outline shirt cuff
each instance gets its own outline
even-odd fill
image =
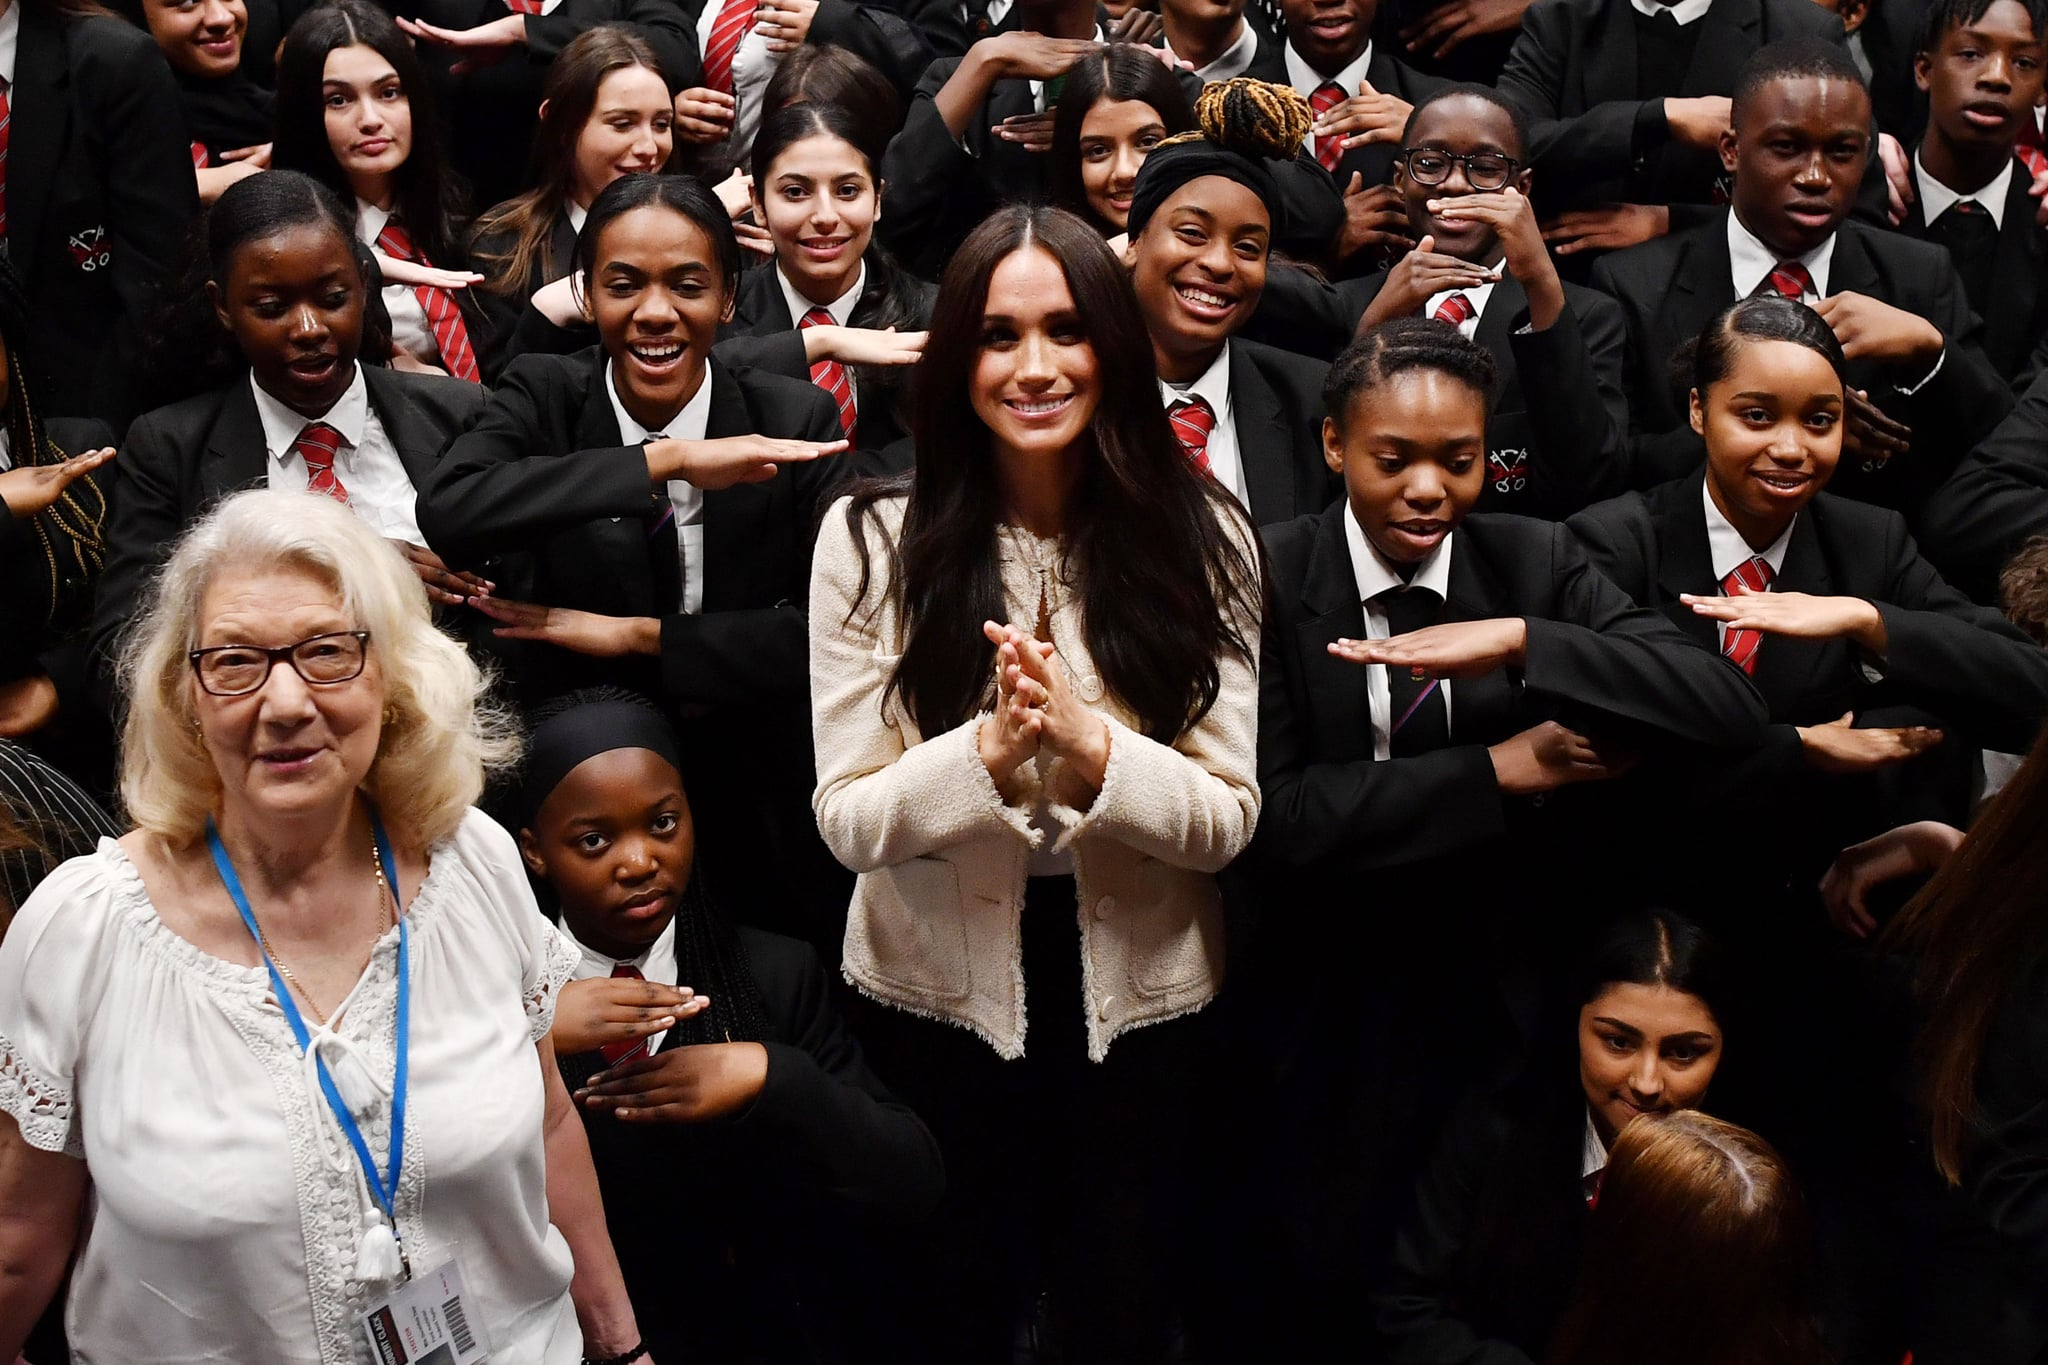
[[[1931,369],[1917,382],[1911,385],[1894,385],[1895,389],[1904,396],[1912,396],[1922,389],[1940,373],[1946,358],[1946,344],[1943,348]]]

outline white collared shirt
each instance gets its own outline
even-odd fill
[[[701,613],[704,587],[703,516],[703,492],[685,480],[671,479],[665,485],[674,514],[683,582],[682,613],[690,615]],[[701,441],[705,439],[713,384],[713,375],[708,369],[696,392],[663,428],[653,431],[641,425],[623,406],[615,385],[611,363],[607,363],[605,374],[606,391],[620,431],[622,445],[636,445],[658,438]]]
[[[732,130],[717,147],[742,167],[748,164],[755,135],[759,125],[765,88],[780,64],[781,56],[770,50],[763,30],[756,24],[745,32],[736,51],[731,71],[732,92],[736,105]],[[700,54],[708,50],[712,31],[724,7],[724,0],[705,0],[696,29],[697,48]]]
[[[249,383],[265,439],[268,488],[298,492],[307,489],[310,476],[304,458],[292,448],[305,427],[319,421],[338,431],[342,440],[333,465],[334,476],[348,495],[348,507],[383,537],[427,547],[415,516],[416,491],[403,464],[368,399],[365,375],[359,363],[350,386],[326,413],[314,419],[302,415],[265,391],[251,374]]]
[[[794,326],[800,330],[802,317],[813,307],[824,307],[835,325],[848,327],[850,317],[862,297],[865,283],[865,260],[859,266],[855,281],[842,295],[828,304],[818,305],[801,294],[790,280],[779,263],[774,266],[775,276]],[[859,381],[852,366],[843,366],[853,395],[855,414],[859,412]]]
[[[1917,148],[1913,158],[1913,167],[1925,223],[1931,226],[1958,201],[1973,201],[1989,213],[1995,226],[2002,227],[2002,217],[2014,170],[2015,160],[2008,158],[2000,172],[1990,183],[1970,194],[1960,194],[1937,179],[1926,169]]]
[[[578,204],[573,200],[568,200],[563,207],[566,219],[573,231],[579,235],[587,218],[587,208]]]
[[[391,323],[393,344],[422,363],[438,366],[443,365],[437,342],[415,288],[409,285],[387,283],[380,292]],[[360,241],[375,249],[377,238],[392,216],[391,212],[357,198],[357,236]]]
[[[1660,4],[1653,0],[1629,0],[1634,9],[1646,17],[1654,18],[1661,13],[1668,13],[1680,27],[1686,27],[1704,17],[1711,7],[1712,0],[1679,0],[1668,5]]]
[[[1771,545],[1760,551],[1755,550],[1725,516],[1713,499],[1711,491],[1703,482],[1703,504],[1712,570],[1717,583],[1725,580],[1730,573],[1753,557],[1762,557],[1773,571],[1772,589],[1776,584],[1776,576],[1781,570],[1797,516]],[[1717,622],[1717,641],[1725,639],[1726,623]]]
[[[1781,258],[1743,225],[1732,209],[1727,216],[1727,234],[1733,287],[1737,299],[1746,299],[1757,291],[1781,262]],[[1810,305],[1827,297],[1832,254],[1838,234],[1832,232],[1818,247],[1796,259],[1807,271],[1812,281],[1812,292],[1801,297]]]
[[[1344,512],[1346,539],[1357,589],[1364,609],[1367,640],[1390,639],[1390,625],[1383,606],[1376,600],[1380,593],[1406,586],[1427,589],[1447,601],[1455,532],[1448,534],[1418,567],[1411,578],[1404,579],[1371,546],[1347,501]],[[1383,665],[1367,665],[1369,709],[1374,738],[1374,754],[1377,761],[1389,760],[1392,718],[1387,668]],[[1444,702],[1446,724],[1451,720],[1452,689],[1448,678],[1437,683]]]
[[[1283,44],[1283,59],[1289,83],[1306,99],[1312,99],[1315,91],[1325,84],[1333,83],[1341,87],[1347,98],[1359,94],[1373,55],[1374,45],[1369,40],[1367,45],[1351,63],[1333,76],[1325,77],[1314,70],[1289,42]],[[1302,146],[1313,154],[1315,137],[1313,131],[1304,135]]]
[[[1256,31],[1240,17],[1237,35],[1229,45],[1210,63],[1194,70],[1193,74],[1205,83],[1225,81],[1244,74],[1257,55],[1258,39]],[[1167,56],[1175,62],[1182,60],[1172,50],[1170,43],[1163,43]]]
[[[1041,114],[1047,112],[1046,82],[1032,78],[1028,83],[1033,99],[1034,112]],[[1109,39],[1098,23],[1092,36],[1092,40],[1100,44],[1107,44]],[[990,13],[992,23],[996,22],[993,4]],[[1003,7],[1007,13],[1007,4]]]
[[[20,23],[20,0],[13,0],[0,13],[0,81],[10,86],[14,83]]]
[[[1004,22],[1013,7],[1013,0],[989,0],[986,11],[992,34]],[[963,3],[958,9],[963,20],[971,22],[972,15],[967,6]]]
[[[1586,1119],[1582,1143],[1582,1185],[1589,1201],[1597,1187],[1597,1177],[1604,1171],[1609,1159],[1609,1154],[1605,1143],[1601,1139],[1589,1105],[1586,1112]]]
[[[679,969],[675,946],[676,928],[673,917],[654,942],[638,958],[614,959],[581,942],[564,916],[559,926],[580,951],[580,958],[570,977],[574,981],[611,977],[617,965],[627,965],[636,968],[644,979],[661,985],[678,986]],[[650,1054],[658,1051],[666,1035],[665,1029],[646,1038],[646,1050]]]
[[[1442,291],[1431,296],[1425,303],[1421,311],[1421,317],[1432,318],[1445,301],[1456,294],[1464,295],[1472,307],[1472,314],[1457,327],[1461,335],[1468,340],[1473,339],[1495,284],[1491,281],[1480,285]]]
[[[1230,343],[1226,341],[1215,359],[1194,382],[1182,388],[1161,380],[1158,384],[1163,403],[1169,410],[1177,402],[1199,397],[1207,402],[1216,418],[1206,446],[1210,474],[1248,508],[1248,492],[1235,431],[1230,388]]]

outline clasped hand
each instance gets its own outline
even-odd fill
[[[1017,770],[1039,753],[1066,760],[1067,766],[1091,791],[1099,790],[1107,767],[1110,741],[1106,722],[1072,692],[1052,643],[1040,641],[1015,626],[986,621],[983,634],[998,648],[995,669],[997,697],[994,713],[983,722],[978,738],[980,755],[999,789],[1012,796]]]

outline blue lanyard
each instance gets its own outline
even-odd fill
[[[409,1054],[409,998],[407,924],[403,913],[398,914],[396,1029],[396,1054],[388,1155],[388,1178],[379,1171],[359,1125],[340,1096],[323,1058],[314,1055],[320,1085],[328,1106],[354,1150],[374,1196],[396,1235],[395,1198],[402,1163]],[[264,949],[252,909],[211,816],[205,827],[212,857],[224,885],[262,954],[275,996],[303,1055],[311,1049],[311,1035],[276,965]],[[395,861],[381,823],[373,811],[371,817],[376,848],[394,902],[399,892]]]

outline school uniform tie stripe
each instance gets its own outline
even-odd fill
[[[1443,301],[1432,315],[1434,320],[1456,327],[1460,327],[1475,315],[1476,311],[1467,295],[1461,292],[1452,294]]]
[[[1196,469],[1205,474],[1212,474],[1207,445],[1216,423],[1214,411],[1206,399],[1196,397],[1176,402],[1168,409],[1170,423],[1187,459]]]
[[[349,504],[349,494],[334,472],[334,465],[344,440],[338,429],[324,422],[311,422],[304,427],[292,444],[291,452],[304,460],[308,473],[308,490],[325,495],[345,505]]]
[[[758,0],[725,0],[714,22],[703,54],[703,68],[707,87],[726,94],[733,94],[733,68],[738,51],[747,33],[751,31],[756,18]]]
[[[2048,154],[2039,147],[2023,143],[2015,148],[2015,154],[2022,163],[2029,176],[2036,178],[2048,171]]]
[[[854,441],[857,425],[857,410],[850,378],[843,364],[830,358],[811,364],[810,372],[813,383],[832,397],[836,405],[842,431],[849,442]],[[824,307],[811,307],[799,321],[800,329],[833,324],[831,314]]]
[[[1447,747],[1452,741],[1442,680],[1431,677],[1421,668],[1386,666],[1390,710],[1388,742],[1390,758],[1412,757]],[[1435,592],[1426,588],[1406,586],[1382,592],[1375,597],[1386,617],[1390,638],[1408,634],[1441,623],[1444,604]]]
[[[505,0],[507,7],[513,12],[530,15],[539,15],[545,12],[545,0]]]
[[[1334,82],[1326,82],[1313,92],[1309,101],[1312,111],[1318,119],[1345,102],[1347,96],[1343,87]],[[1335,171],[1343,152],[1341,135],[1316,136],[1314,140],[1314,156],[1326,171]]]
[[[1759,556],[1753,556],[1733,570],[1720,581],[1724,596],[1739,596],[1743,591],[1762,592],[1768,591],[1775,573],[1768,562]],[[1725,628],[1722,643],[1722,654],[1752,677],[1763,633],[1753,629],[1740,629],[1730,626]]]
[[[1780,262],[1768,275],[1764,283],[1756,292],[1761,294],[1765,287],[1785,298],[1795,301],[1818,292],[1806,267],[1797,261]]]
[[[190,144],[190,152],[192,163],[195,169],[207,168],[210,161],[210,155],[206,147],[202,142],[195,141]]]
[[[7,229],[6,188],[7,153],[11,120],[10,97],[10,84],[6,79],[0,79],[0,241],[4,241]]]
[[[645,1041],[639,1038],[602,1044],[598,1050],[607,1066],[615,1064],[628,1055],[640,1049]],[[644,974],[637,968],[627,963],[617,963],[610,974],[613,979],[644,979]]]
[[[473,382],[480,382],[480,373],[463,317],[449,290],[421,284],[413,289],[425,313],[444,366],[451,376]],[[406,228],[392,220],[380,232],[375,243],[377,249],[393,259],[429,266],[433,265],[419,251]]]

